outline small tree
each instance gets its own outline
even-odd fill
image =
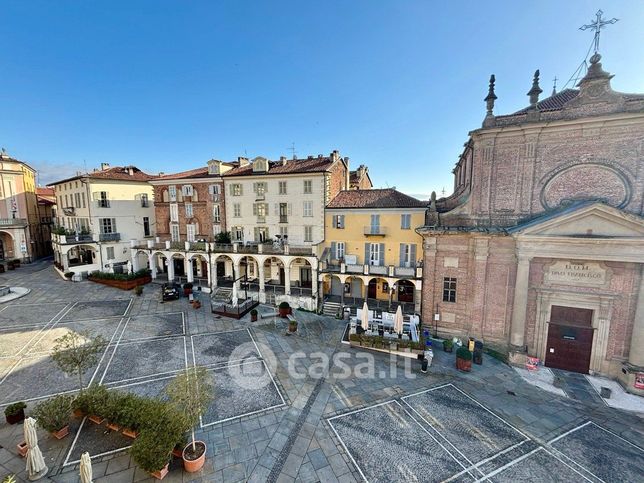
[[[178,374],[168,385],[166,389],[170,404],[180,413],[184,415],[186,425],[190,425],[192,441],[192,450],[196,453],[195,428],[199,421],[200,417],[207,408],[213,397],[213,387],[210,376],[205,368],[201,367],[195,367],[193,368],[188,368],[183,372]]]
[[[81,394],[83,390],[83,373],[98,362],[99,356],[104,350],[107,344],[106,340],[101,336],[91,337],[89,333],[85,331],[79,333],[75,332],[71,332],[54,340],[52,359],[64,373],[71,376],[77,375],[79,380],[79,387]]]
[[[221,232],[216,235],[215,236],[215,242],[219,244],[230,244],[231,242],[231,236],[230,232]]]

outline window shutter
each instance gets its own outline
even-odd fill
[[[240,196],[243,195],[243,186],[240,182],[239,186],[239,190]]]
[[[192,195],[192,201],[196,202],[200,201],[198,199],[198,194],[197,190],[193,188]]]
[[[257,214],[257,204],[253,203],[253,216],[256,216]]]
[[[274,203],[274,214],[275,216],[279,216],[279,205],[278,203]]]
[[[288,203],[288,215],[292,215],[292,204],[290,203]]]
[[[267,216],[269,215],[269,203],[265,203],[264,206],[264,215]]]
[[[162,198],[163,202],[169,202],[169,195],[168,190],[163,190]]]
[[[411,244],[410,247],[410,259],[411,265],[412,267],[416,267],[416,261],[417,263],[416,256],[416,244]]]
[[[233,196],[234,192],[234,186],[232,183],[229,187],[230,195]]]
[[[117,219],[113,218],[111,220],[112,227],[112,231],[113,233],[117,233],[118,232],[116,226],[116,220]]]
[[[336,242],[331,242],[331,254],[330,259],[336,259],[337,257],[337,253],[336,249],[337,247]]]
[[[258,183],[254,182],[256,183],[253,183],[253,190],[256,194],[258,190]]]
[[[369,264],[370,256],[370,243],[365,243],[365,256],[363,264]]]
[[[344,221],[345,215],[339,215],[339,218],[340,228],[344,229],[345,227]]]
[[[338,219],[338,215],[334,215],[333,214],[332,219],[333,228],[338,228],[339,226]]]
[[[214,185],[210,185],[209,184],[208,189],[209,194],[214,194]]]
[[[380,266],[384,266],[385,264],[385,245],[384,243],[380,243],[379,249],[379,253],[380,257],[379,264]]]
[[[401,267],[405,266],[404,265],[405,257],[404,258],[405,248],[405,244],[401,243],[400,246],[399,265]]]

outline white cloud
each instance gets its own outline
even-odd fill
[[[74,176],[79,172],[85,172],[84,168],[80,165],[51,163],[47,161],[29,163],[37,172],[37,181],[40,186],[45,186],[49,183],[57,181]]]

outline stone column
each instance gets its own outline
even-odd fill
[[[138,256],[136,252],[134,251],[132,251],[131,259],[132,263],[132,271],[135,272],[139,270],[138,260]]]
[[[174,259],[172,258],[167,258],[168,266],[167,264],[168,281],[171,282],[173,281],[175,277],[174,266]]]
[[[422,290],[414,289],[414,311],[419,314],[421,313]]]
[[[285,293],[286,295],[290,295],[290,271],[291,271],[290,267],[290,263],[286,264],[285,265],[284,271],[285,273]]]
[[[420,294],[423,300],[419,300],[422,311],[421,318],[423,325],[432,327],[434,323],[434,316],[436,309],[435,291],[436,285],[435,276],[435,272],[437,248],[437,238],[425,235],[423,242],[423,247],[424,257],[422,270],[424,287]]]
[[[233,262],[233,273],[234,287],[235,285],[237,291],[241,290],[240,289],[240,285],[239,278],[241,276],[240,269],[240,261],[238,260]]]
[[[312,268],[312,297],[314,298],[318,296],[318,271],[316,268]]]
[[[212,280],[211,267],[210,262],[206,262],[207,272],[207,279],[208,287],[211,287]]]
[[[189,283],[193,283],[194,279],[193,268],[192,260],[187,258],[186,257],[185,262],[187,281]]]
[[[523,256],[519,256],[517,266],[511,326],[510,342],[512,346],[522,352],[525,345],[525,325],[527,302],[529,280],[530,258]]]
[[[262,303],[266,303],[265,282],[265,276],[263,263],[261,267],[258,266],[259,291],[259,302]]]
[[[148,257],[148,262],[150,267],[151,273],[151,278],[156,280],[157,276],[157,269],[153,254],[149,254]]]
[[[63,268],[63,272],[68,272],[69,270],[69,259],[68,254],[61,254]]]
[[[628,361],[631,365],[639,367],[644,367],[644,270],[641,270],[640,284],[632,334],[631,339]]]

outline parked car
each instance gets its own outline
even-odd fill
[[[165,283],[162,287],[162,301],[171,300],[175,300],[180,298],[180,288],[177,284],[171,283]]]

